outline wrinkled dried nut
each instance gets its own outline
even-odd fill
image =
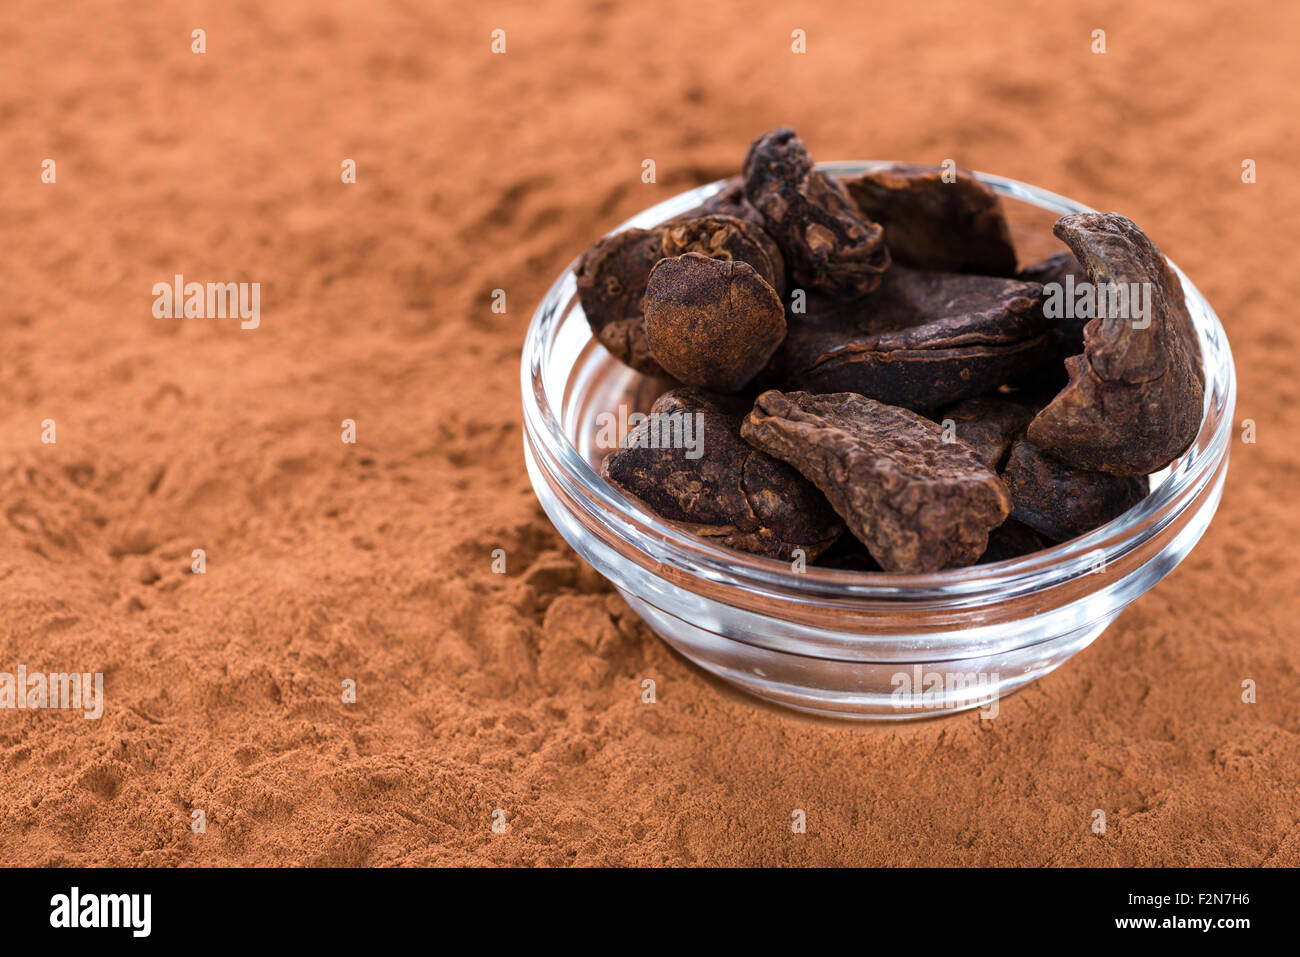
[[[1017,521],[1013,518],[1009,518],[1000,526],[990,532],[988,547],[977,564],[985,564],[1022,557],[1049,547],[1049,543],[1031,528]]]
[[[1144,475],[1163,468],[1189,448],[1201,424],[1204,387],[1199,348],[1180,282],[1157,248],[1134,223],[1116,213],[1066,215],[1055,224],[1054,233],[1068,244],[1093,283],[1128,289],[1131,319],[1115,315],[1107,295],[1097,295],[1097,317],[1085,326],[1083,353],[1065,360],[1070,382],[1029,426],[1028,439],[1074,467],[1123,475]]]
[[[677,257],[689,252],[696,252],[715,259],[747,262],[780,296],[785,288],[783,259],[775,243],[761,228],[731,216],[709,215],[669,224],[662,230],[661,242],[663,258]]]
[[[606,479],[640,501],[653,512],[692,533],[735,549],[790,560],[799,548],[810,563],[839,536],[844,528],[821,493],[790,467],[749,446],[739,436],[740,415],[727,400],[692,389],[676,389],[658,397],[648,418],[633,430],[623,447],[607,456],[601,470]],[[664,441],[675,430],[690,441]]]
[[[659,376],[665,374],[650,355],[643,328],[642,298],[652,269],[662,256],[660,231],[629,229],[598,240],[581,258],[575,271],[580,302],[595,337],[615,357],[642,373]]]
[[[661,376],[667,375],[651,354],[644,330],[643,296],[652,270],[659,260],[689,248],[722,258],[748,261],[780,293],[784,285],[784,268],[778,248],[770,236],[751,223],[719,215],[680,217],[654,230],[629,229],[600,239],[581,258],[575,271],[580,301],[596,339],[617,358],[646,375]],[[664,253],[664,238],[670,236],[675,252]]]
[[[731,393],[745,386],[766,363],[784,337],[786,329],[783,305],[774,290],[747,262],[717,260],[697,253],[688,253],[679,257],[661,260],[653,269],[645,296],[645,331],[651,354],[664,370],[684,383]]]
[[[1142,500],[1149,491],[1146,479],[1075,469],[1037,448],[1023,438],[1013,443],[1002,478],[1011,496],[1013,517],[1055,541],[1067,541],[1114,519]]]
[[[764,227],[779,245],[791,283],[839,298],[857,297],[876,288],[891,261],[880,226],[862,216],[841,184],[815,169],[804,145],[791,128],[780,127],[757,138],[749,148],[744,164],[745,196],[763,217]]]
[[[953,170],[945,182],[945,168],[897,164],[844,180],[847,191],[865,217],[882,225],[884,238],[894,262],[923,269],[1009,277],[1015,270],[1016,257],[1000,199],[993,191],[964,170]]]
[[[850,393],[819,395],[771,391],[761,394],[740,430],[748,443],[794,466],[823,492],[851,530],[885,570],[895,572],[935,571],[974,563],[986,549],[989,531],[1002,523],[1010,512],[1010,500],[999,478],[962,442],[945,442],[940,426],[911,412]]]
[[[1022,432],[1041,406],[999,395],[989,395],[965,400],[936,413],[933,417],[946,431],[950,422],[952,435],[972,448],[987,467],[995,471],[999,469],[1013,439]]]
[[[1041,287],[1009,279],[922,271],[893,266],[876,294],[849,303],[809,297],[805,314],[791,319],[786,339],[758,380],[764,386],[824,393],[848,391],[915,410],[928,410],[987,392],[1030,371],[1057,352],[1056,333],[1046,329],[1039,304]]]

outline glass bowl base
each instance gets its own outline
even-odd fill
[[[620,588],[620,595],[659,637],[690,662],[727,683],[768,702],[827,717],[866,720],[914,720],[980,708],[989,718],[996,716],[997,700],[1046,675],[1093,642],[1120,612],[1103,621],[1010,653],[960,660],[921,660],[906,663],[829,660],[747,644],[738,652],[739,642],[681,619]]]

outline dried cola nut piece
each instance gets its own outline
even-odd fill
[[[770,285],[746,262],[720,260],[694,252],[661,261],[653,269],[644,298],[644,328],[651,355],[666,372],[684,383],[730,393],[744,387],[767,362],[786,334],[785,313],[780,299]]]
[[[747,262],[780,296],[785,290],[784,265],[777,245],[761,228],[734,217],[721,215],[709,215],[668,224],[663,228],[661,236],[662,256],[668,258],[680,256],[688,252],[699,253],[714,259]]]
[[[841,184],[815,169],[804,145],[791,128],[781,127],[760,136],[751,144],[744,162],[745,195],[762,216],[765,229],[775,239],[783,255],[791,284],[822,291],[837,298],[852,298],[874,290],[891,262],[880,225],[862,216]]]
[[[1026,439],[1017,439],[1013,444],[1002,476],[1011,496],[1013,517],[1055,541],[1066,541],[1112,520],[1139,502],[1147,495],[1149,488],[1146,479],[1075,469],[1034,446]]]
[[[623,447],[605,457],[601,474],[654,512],[690,532],[722,545],[762,555],[790,560],[799,548],[810,563],[839,537],[844,528],[821,493],[790,467],[749,446],[739,436],[740,410],[724,399],[693,389],[675,389],[659,397],[651,408],[651,416],[632,431]],[[664,437],[673,433],[675,415],[678,436],[688,435],[684,422],[689,421],[691,442],[665,442]]]
[[[600,239],[584,253],[575,270],[578,292],[584,312],[596,338],[615,357],[643,374],[661,376],[665,374],[651,356],[643,328],[642,297],[652,269],[662,255],[660,230],[650,231],[632,228]]]
[[[1036,531],[1010,517],[1000,526],[990,532],[988,547],[977,564],[984,564],[1017,558],[1048,548],[1049,544]]]
[[[1057,334],[1046,328],[1039,304],[1041,287],[1004,278],[921,271],[894,266],[876,294],[849,303],[809,296],[806,315],[789,317],[787,337],[759,379],[764,386],[824,393],[848,391],[914,410],[931,410],[962,399],[986,393],[1028,372],[1056,354]]]
[[[864,216],[880,224],[893,261],[908,266],[946,272],[971,273],[995,276],[1011,276],[1016,269],[1016,255],[999,196],[964,169],[951,172],[952,182],[944,182],[944,167],[897,164],[844,180],[848,192]]]
[[[995,472],[999,469],[1014,438],[1022,432],[1041,406],[1000,395],[990,395],[968,399],[946,408],[932,417],[946,430],[948,421],[952,423],[952,433],[956,439],[964,442],[971,447],[986,466]]]
[[[671,220],[668,225],[692,219],[715,215],[725,215],[744,220],[761,228],[763,224],[763,217],[745,198],[743,177],[737,175],[726,180],[721,190],[696,207]]]
[[[738,204],[744,202],[738,179],[735,187],[712,198],[696,210],[653,230],[628,229],[597,241],[581,258],[575,271],[580,300],[589,323],[598,341],[620,360],[646,375],[661,376],[666,374],[650,354],[644,333],[642,298],[653,267],[662,257],[679,255],[687,249],[750,262],[779,294],[784,293],[785,271],[780,252],[773,239],[756,224],[762,218],[745,202],[752,220],[735,226],[736,217],[723,220],[721,214],[703,212],[714,200],[727,199],[716,203],[717,209],[744,212]],[[676,252],[664,252],[664,239],[671,236]],[[691,226],[691,221],[707,224]]]
[[[1070,382],[1028,427],[1030,441],[1076,468],[1137,476],[1159,470],[1181,455],[1193,441],[1201,423],[1204,386],[1199,347],[1179,280],[1151,241],[1130,220],[1115,213],[1066,215],[1055,224],[1054,232],[1069,245],[1093,283],[1124,284],[1130,291],[1131,312],[1140,313],[1139,296],[1145,299],[1147,315],[1134,319],[1114,316],[1107,296],[1097,296],[1098,316],[1085,326],[1083,353],[1065,360]]]
[[[945,442],[939,425],[908,411],[850,393],[819,395],[770,391],[761,394],[740,431],[750,444],[789,463],[820,488],[854,534],[887,572],[922,572],[973,564],[986,549],[989,531],[1004,522],[1010,511],[1010,498],[999,479],[963,442]]]

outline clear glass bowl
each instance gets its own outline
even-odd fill
[[[643,412],[668,384],[647,379],[619,363],[594,341],[579,303],[572,266],[553,284],[531,320],[522,356],[524,442],[528,474],[543,508],[568,543],[609,581],[657,634],[696,665],[757,696],[802,710],[846,718],[907,718],[995,706],[996,699],[1048,673],[1097,638],[1126,606],[1172,571],[1204,533],[1219,502],[1228,464],[1236,384],[1227,337],[1210,305],[1178,270],[1201,344],[1207,381],[1202,426],[1189,452],[1151,478],[1152,494],[1121,517],[1073,541],[1015,560],[927,574],[888,574],[810,567],[798,573],[788,563],[731,551],[685,533],[636,506],[597,474],[606,449],[597,446],[598,416],[620,408]],[[975,174],[1003,198],[1013,225],[1021,212],[1040,217],[1043,231],[1059,215],[1092,210],[1072,201],[1011,179]],[[722,187],[721,181],[685,193],[647,210],[618,228],[654,226],[699,204]],[[877,161],[820,164],[831,175],[850,175],[886,164]]]

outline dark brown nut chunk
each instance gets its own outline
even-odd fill
[[[743,388],[767,362],[786,334],[783,304],[773,289],[747,262],[717,260],[698,253],[688,253],[680,257],[661,260],[653,269],[645,296],[645,332],[651,354],[664,370],[684,383],[729,393]]]
[[[607,456],[601,470],[606,479],[639,500],[653,512],[693,533],[735,549],[790,560],[799,548],[810,563],[841,534],[843,527],[821,493],[790,467],[749,446],[739,437],[740,413],[725,400],[691,389],[676,389],[662,395],[652,406],[651,417],[634,429],[623,447]],[[675,428],[692,441],[662,441]]]
[[[1028,372],[1056,353],[1056,333],[1046,329],[1039,305],[1040,286],[1009,279],[912,270],[896,266],[889,271],[880,290],[868,297],[848,303],[809,297],[806,315],[789,317],[788,335],[759,380],[766,386],[823,393],[847,391],[915,410],[929,410],[989,391]]]
[[[948,423],[952,425],[952,435],[972,448],[987,467],[995,471],[999,469],[1014,438],[1022,432],[1041,406],[999,395],[990,395],[965,400],[936,413],[933,418],[947,433]]]
[[[963,442],[945,442],[940,426],[909,411],[849,393],[822,395],[769,391],[762,394],[742,426],[741,435],[754,446],[791,464],[822,490],[853,533],[887,572],[922,572],[973,564],[986,549],[989,531],[1007,519],[1011,502],[999,478]]]
[[[1008,518],[1002,525],[990,532],[988,547],[977,564],[985,564],[1022,557],[1049,547],[1049,543],[1031,528],[1017,521],[1013,518]]]
[[[1096,297],[1097,317],[1085,326],[1083,353],[1065,360],[1071,381],[1029,426],[1028,439],[1074,467],[1123,475],[1145,475],[1164,467],[1190,447],[1201,423],[1204,387],[1199,348],[1179,280],[1156,247],[1133,222],[1115,213],[1067,215],[1058,221],[1053,231],[1070,246],[1094,285],[1105,282],[1107,290]],[[1127,308],[1116,308],[1109,295],[1116,288],[1127,292]],[[1136,319],[1115,314],[1126,312]]]
[[[775,243],[761,228],[731,216],[710,215],[668,224],[662,231],[662,256],[670,259],[693,251],[717,260],[747,262],[780,296],[785,288],[783,259]]]
[[[598,240],[581,258],[576,269],[577,287],[583,310],[597,340],[617,358],[638,371],[650,375],[665,374],[650,354],[643,327],[642,299],[652,268],[662,256],[660,231],[629,229]]]
[[[584,254],[575,270],[580,300],[595,337],[617,358],[646,375],[661,376],[666,374],[651,355],[644,331],[643,297],[651,272],[658,260],[690,251],[749,262],[780,294],[784,289],[784,266],[776,242],[756,225],[719,215],[696,215],[698,210],[653,230],[629,229],[601,239]],[[673,252],[664,251],[665,240],[672,244]]]
[[[882,225],[886,244],[895,263],[932,270],[1008,277],[1015,271],[1016,257],[1000,198],[965,170],[954,170],[950,182],[944,182],[944,168],[897,164],[844,180],[848,192],[864,216]]]
[[[1055,541],[1067,541],[1112,520],[1142,500],[1149,491],[1146,479],[1075,469],[1039,449],[1024,439],[1018,439],[1013,445],[1002,477],[1011,495],[1013,517]]]
[[[761,136],[751,144],[744,163],[745,195],[763,217],[764,227],[780,246],[791,283],[839,298],[855,297],[875,289],[891,261],[880,226],[862,216],[840,183],[816,170],[803,144],[792,129],[783,126]]]

